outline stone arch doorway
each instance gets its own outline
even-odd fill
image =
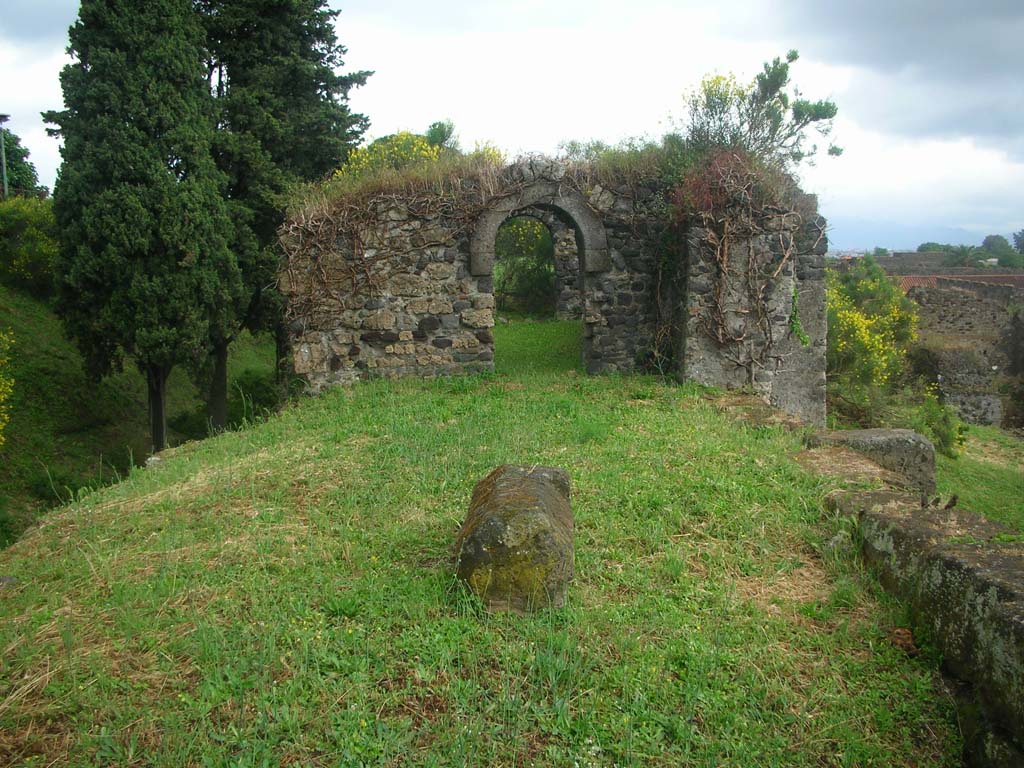
[[[555,320],[580,320],[583,316],[583,303],[582,299],[583,283],[580,265],[583,245],[577,227],[557,210],[545,208],[539,205],[514,211],[503,223],[502,228],[515,219],[532,219],[545,227],[550,236],[552,245],[552,258],[554,271],[553,300],[553,309]]]
[[[562,271],[557,280],[559,297],[555,315],[563,319],[583,319],[583,358],[588,359],[593,336],[593,326],[600,322],[600,316],[586,311],[588,297],[595,289],[601,276],[612,268],[605,226],[580,194],[553,181],[538,181],[497,202],[477,220],[470,242],[470,271],[473,276],[483,278],[482,285],[490,284],[493,292],[493,281],[486,280],[494,274],[495,244],[499,228],[509,219],[524,216],[538,219],[547,226],[554,237],[557,232],[571,232],[575,247],[575,260],[564,259],[560,266],[556,260],[556,272]]]
[[[579,193],[565,189],[556,182],[538,182],[525,188],[516,195],[504,198],[479,217],[473,232],[470,247],[470,271],[475,276],[492,275],[495,255],[494,244],[498,229],[505,220],[524,209],[535,209],[549,211],[574,228],[579,246],[583,274],[609,271],[611,263],[604,226]]]

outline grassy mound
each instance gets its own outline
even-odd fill
[[[788,457],[800,448],[799,436],[776,427],[748,426],[730,419],[704,390],[640,376],[590,377],[580,375],[578,323],[510,323],[495,329],[499,373],[484,377],[369,382],[308,400],[255,427],[179,447],[158,464],[55,512],[0,556],[0,574],[18,580],[0,589],[0,763],[94,765],[587,765],[957,765],[960,741],[951,703],[937,686],[933,658],[910,658],[887,639],[900,614],[845,557],[821,557],[819,543],[835,534],[842,521],[823,519],[821,499],[829,485],[802,472]],[[565,610],[524,618],[485,614],[453,581],[450,548],[475,482],[503,462],[561,465],[573,475],[577,570]]]
[[[0,326],[12,330],[16,341],[11,358],[15,388],[10,402],[11,420],[5,430],[6,443],[0,450],[0,547],[19,533],[44,509],[72,497],[79,489],[104,485],[126,475],[132,464],[147,457],[150,449],[145,380],[133,366],[96,384],[85,378],[80,353],[65,339],[60,322],[45,304],[0,285]],[[167,390],[172,442],[206,436],[201,400],[186,372],[175,369]],[[232,348],[231,372],[236,379],[248,370],[273,375],[273,344],[246,338]]]

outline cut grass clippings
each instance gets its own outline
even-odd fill
[[[848,555],[821,557],[819,545],[845,523],[825,516],[820,500],[835,484],[804,472],[788,457],[800,449],[799,435],[777,426],[750,426],[723,414],[696,385],[678,386],[654,377],[579,375],[579,323],[499,325],[496,375],[432,380],[372,381],[306,400],[259,425],[177,448],[156,465],[54,512],[0,556],[0,574],[17,579],[0,591],[0,765],[596,766],[951,766],[959,764],[960,740],[953,710],[928,653],[911,659],[888,638],[903,616]],[[474,483],[505,462],[562,466],[572,474],[577,566],[566,609],[525,617],[488,614],[452,580],[451,547]]]

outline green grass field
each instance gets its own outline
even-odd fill
[[[955,459],[937,455],[937,491],[946,496],[958,495],[959,505],[1024,533],[1024,440],[993,427],[970,426],[963,453]]]
[[[821,543],[849,524],[823,513],[822,499],[832,482],[807,475],[790,459],[801,447],[798,433],[737,422],[703,390],[643,376],[586,377],[579,372],[579,325],[551,322],[497,327],[497,374],[465,378],[369,382],[300,402],[261,424],[174,449],[158,464],[57,510],[0,555],[0,574],[18,580],[0,589],[0,765],[314,766],[951,766],[959,764],[960,740],[952,703],[937,681],[934,653],[909,658],[887,638],[905,617],[849,555],[823,557]],[[475,482],[504,462],[561,465],[573,475],[577,570],[566,609],[525,618],[487,614],[452,581],[451,546]]]

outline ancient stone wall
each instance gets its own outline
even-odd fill
[[[1001,424],[1006,410],[999,388],[1008,363],[1003,342],[1011,317],[1000,297],[991,297],[987,289],[1007,287],[971,284],[961,281],[942,281],[956,288],[915,286],[907,293],[919,306],[921,344],[929,353],[934,376],[944,400],[954,406],[965,421],[976,424]]]
[[[681,376],[713,386],[730,388],[750,386],[772,404],[813,424],[825,423],[825,365],[827,314],[825,302],[824,255],[827,249],[823,218],[781,218],[775,231],[729,245],[727,265],[723,268],[707,233],[699,228],[691,231],[687,242],[686,281]],[[763,265],[757,269],[764,277],[751,280],[752,264]]]
[[[471,275],[468,269],[468,240],[443,216],[413,217],[400,205],[381,205],[377,226],[361,238],[373,263],[363,273],[352,265],[359,260],[347,241],[339,238],[335,248],[312,262],[293,266],[281,274],[280,287],[296,309],[315,279],[320,278],[331,289],[289,322],[295,371],[306,378],[312,391],[370,376],[438,375],[490,370],[493,366],[493,296],[490,276]]]
[[[829,503],[845,518],[856,519],[863,557],[877,570],[882,584],[907,604],[915,635],[924,636],[941,654],[943,669],[953,680],[964,741],[964,765],[995,768],[1024,765],[1024,546],[1014,532],[958,507],[947,509],[921,506],[919,496],[878,489],[832,496]]]
[[[282,244],[288,257],[278,285],[288,301],[288,323],[296,372],[305,377],[312,391],[366,377],[430,376],[493,370],[494,322],[493,272],[495,239],[502,222],[518,214],[543,220],[555,237],[560,316],[583,319],[583,362],[588,373],[627,372],[654,366],[703,383],[724,388],[750,385],[771,403],[813,423],[824,423],[825,315],[822,236],[803,244],[805,224],[821,234],[825,223],[814,215],[785,215],[771,232],[734,242],[726,289],[719,292],[707,258],[707,233],[694,226],[683,239],[665,213],[665,191],[656,181],[608,186],[567,176],[564,166],[548,161],[507,168],[490,195],[471,195],[475,212],[467,226],[464,205],[413,205],[398,195],[381,195],[360,213],[358,228],[340,228],[326,209],[312,209],[292,219],[283,230]],[[732,323],[754,314],[767,319],[747,341],[766,353],[753,360],[747,346],[718,340],[701,319],[717,306]],[[752,254],[757,263],[777,265],[757,297],[744,277]]]
[[[976,292],[964,290],[957,283],[955,287],[941,287],[931,288],[920,286],[911,289],[907,295],[918,304],[921,330],[927,334],[937,334],[981,340],[998,338],[1009,318],[1006,308],[1000,302],[980,296]]]
[[[895,252],[888,256],[879,257],[877,261],[880,267],[889,275],[938,275],[987,276],[1013,274],[1020,271],[1008,268],[989,266],[957,267],[947,266],[948,252]]]
[[[973,294],[981,299],[1007,307],[1013,304],[1024,303],[1024,275],[1005,275],[986,278],[947,277],[937,276],[936,283],[938,287],[966,291]]]

